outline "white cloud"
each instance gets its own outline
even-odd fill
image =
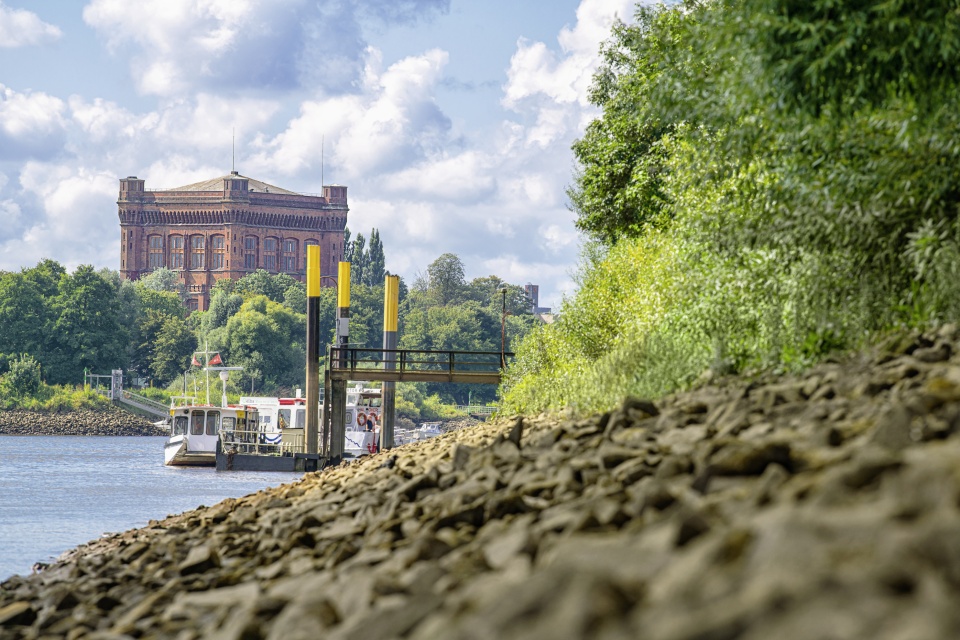
[[[473,203],[484,200],[495,194],[497,183],[494,173],[495,166],[492,158],[475,150],[469,150],[450,157],[445,155],[439,158],[426,161],[389,175],[383,181],[384,186],[393,193],[432,200],[443,200],[455,202]]]
[[[420,19],[446,10],[450,0],[411,0],[401,3],[384,3],[377,0],[325,1],[295,0],[141,0],[133,4],[122,0],[91,0],[82,13],[86,23],[102,34],[113,51],[131,51],[131,70],[141,93],[165,96],[182,95],[197,88],[239,88],[257,90],[288,90],[301,87],[317,88],[336,93],[350,92],[362,71],[362,54],[367,45],[360,22],[365,19],[388,20],[395,23]]]
[[[341,171],[336,180],[347,181],[378,171],[388,171],[407,166],[441,150],[450,122],[433,100],[433,92],[449,54],[439,50],[430,50],[421,55],[401,59],[383,72],[378,71],[379,55],[377,51],[368,51],[363,94],[308,101],[302,103],[299,116],[290,122],[285,131],[263,144],[263,150],[252,159],[253,167],[278,167],[289,173],[309,171],[319,174],[321,158],[321,145],[325,143],[327,161]]]
[[[0,48],[12,48],[24,46],[44,44],[55,41],[62,37],[62,32],[60,28],[43,21],[34,13],[26,10],[9,8],[0,1]]]
[[[20,184],[25,194],[37,204],[21,238],[1,244],[0,253],[19,257],[19,264],[32,264],[44,257],[52,257],[70,266],[86,263],[118,267],[119,249],[116,204],[118,185],[116,177],[105,172],[92,172],[67,165],[36,162],[28,162],[21,171]]]
[[[6,238],[18,233],[20,231],[21,213],[21,209],[19,204],[13,200],[8,199],[6,200],[0,200],[0,239]]]
[[[63,143],[65,123],[63,115],[65,104],[60,99],[41,92],[17,92],[0,84],[0,159],[20,157],[48,157],[57,152]]]
[[[532,42],[522,39],[518,42],[518,49],[512,58],[502,102],[508,108],[517,110],[523,100],[535,97],[545,97],[557,104],[577,103],[584,108],[587,104],[587,91],[598,62],[598,52],[600,43],[609,36],[611,27],[617,17],[627,22],[632,16],[635,0],[583,0],[577,10],[577,22],[574,28],[565,27],[557,37],[563,54],[559,55],[540,42]]]

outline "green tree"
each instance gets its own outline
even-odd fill
[[[371,287],[375,287],[383,284],[385,276],[385,256],[382,243],[378,229],[374,228],[371,230],[369,246],[364,262],[364,282]]]
[[[58,317],[54,324],[53,351],[49,357],[47,380],[55,384],[80,381],[84,368],[94,371],[107,371],[125,366],[124,354],[129,335],[118,321],[119,311],[114,288],[95,272],[91,266],[79,266],[72,275],[61,277],[58,293],[52,304]]]
[[[0,388],[4,395],[10,395],[21,398],[34,396],[39,390],[42,384],[40,364],[31,356],[27,354],[21,354],[18,358],[11,360],[8,364],[8,371],[0,377]]]
[[[150,371],[160,385],[168,384],[190,367],[192,353],[197,349],[197,341],[196,337],[182,317],[172,316],[161,316],[164,320],[155,335],[153,352],[150,361]]]
[[[22,352],[40,356],[45,351],[49,336],[50,325],[52,320],[48,300],[38,285],[23,272],[19,273],[0,273],[0,328],[0,353],[9,353]]]
[[[365,237],[361,234],[357,234],[356,239],[353,241],[351,251],[351,285],[362,284],[365,282],[364,277],[367,257],[365,251]]]
[[[439,257],[427,267],[427,292],[433,302],[438,305],[445,305],[461,301],[466,285],[464,273],[464,266],[459,257],[451,253],[445,253]]]
[[[283,304],[296,313],[306,314],[307,310],[307,301],[306,288],[305,284],[299,282],[295,282],[285,290],[284,295]]]
[[[143,288],[157,291],[174,292],[181,300],[185,300],[186,290],[179,272],[164,267],[160,267],[137,280],[137,284]]]
[[[264,296],[253,296],[244,302],[239,312],[230,318],[227,324],[226,349],[230,364],[244,367],[242,378],[246,380],[254,379],[259,381],[258,387],[294,386],[302,383],[305,361],[304,341],[305,337],[305,317]]]

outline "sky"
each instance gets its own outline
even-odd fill
[[[145,179],[147,189],[170,188],[224,175],[231,170],[297,192],[319,194],[323,183],[348,185],[349,227],[354,235],[379,228],[389,269],[410,283],[443,253],[456,253],[464,263],[467,279],[494,274],[514,284],[540,284],[540,305],[555,306],[574,290],[573,276],[581,243],[565,193],[576,166],[569,146],[599,113],[586,99],[600,48],[616,18],[631,22],[634,1],[630,0],[140,0],[0,0],[0,270],[20,270],[49,257],[72,269],[82,264],[119,269],[118,179],[129,175]]]

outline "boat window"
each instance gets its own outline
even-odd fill
[[[358,396],[355,394],[348,394],[347,399],[347,404],[357,405],[358,401]]]
[[[291,420],[291,409],[280,409],[278,412],[278,428],[282,429],[285,428],[292,427]]]
[[[296,416],[296,428],[305,428],[305,409],[297,409]]]
[[[381,398],[370,398],[368,401],[368,406],[375,407],[380,407],[381,405]]]
[[[190,435],[203,435],[204,431],[204,410],[194,410],[191,414]]]
[[[207,413],[206,422],[206,435],[216,435],[219,427],[220,416],[220,412],[216,411],[211,411]]]
[[[187,423],[188,421],[186,416],[175,416],[173,424],[172,435],[183,435],[187,433]]]
[[[261,431],[271,424],[271,415],[260,415],[260,421]]]
[[[228,431],[234,431],[236,424],[236,418],[232,417],[223,417],[222,422],[222,426],[223,430]]]

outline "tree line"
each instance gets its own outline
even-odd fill
[[[103,374],[118,368],[159,388],[182,386],[196,351],[218,351],[226,364],[243,367],[242,373],[231,375],[230,388],[234,393],[287,394],[304,384],[306,287],[288,275],[259,270],[238,280],[220,279],[211,289],[209,309],[187,315],[183,285],[176,272],[162,267],[134,282],[121,280],[117,271],[80,266],[71,274],[58,262],[48,259],[18,272],[0,272],[0,393],[25,396],[35,392],[41,379],[49,385],[79,384],[86,372]],[[450,253],[439,256],[409,288],[401,278],[399,316],[400,348],[417,349],[500,350],[503,291],[506,287],[507,335],[510,343],[524,335],[534,324],[531,305],[521,286],[512,285],[493,275],[466,281],[462,260]],[[366,238],[346,232],[345,255],[352,262],[350,344],[373,348],[382,345],[385,257],[377,228]],[[493,401],[496,388],[416,383],[402,387],[411,409],[434,394],[445,402]],[[321,336],[328,345],[335,332],[336,287],[323,287],[320,294]]]

